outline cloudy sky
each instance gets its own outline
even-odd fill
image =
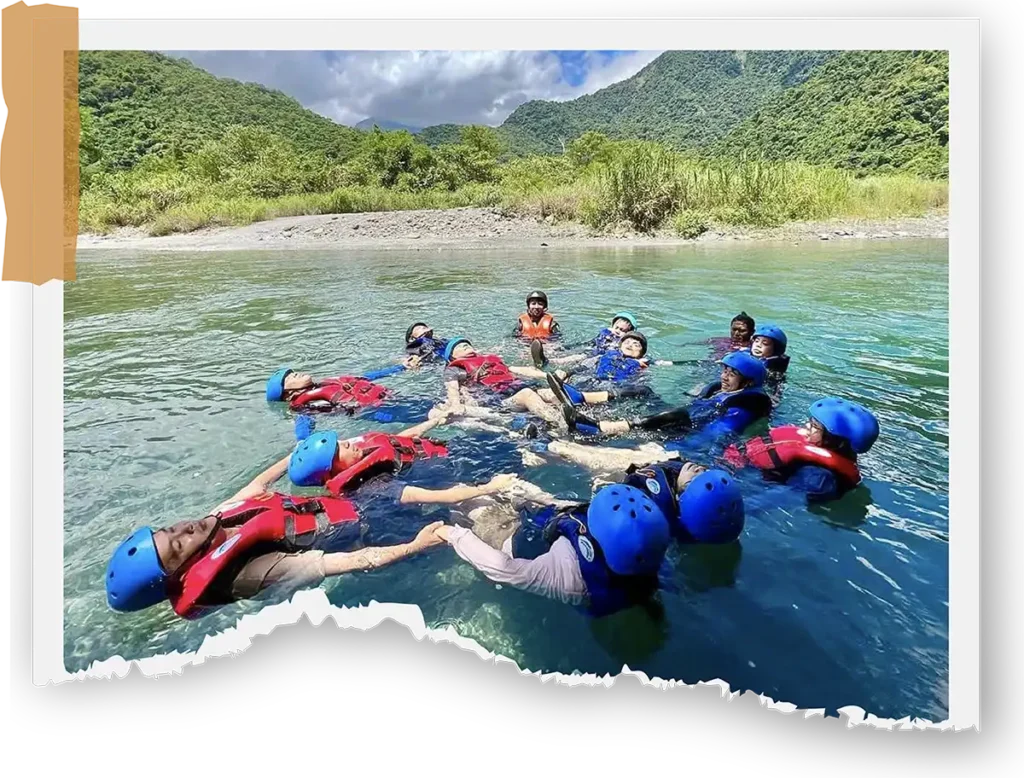
[[[498,125],[520,104],[531,99],[568,100],[592,92],[635,74],[661,52],[653,51],[447,51],[399,52],[229,51],[167,52],[169,56],[185,57],[214,75],[259,83],[283,91],[308,108],[350,126],[370,116],[420,126],[449,122]]]

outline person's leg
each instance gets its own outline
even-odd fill
[[[626,470],[630,465],[641,466],[677,458],[679,453],[668,451],[656,443],[647,443],[637,448],[626,449],[595,446],[585,446],[568,441],[559,440],[550,442],[547,448],[549,452],[592,470],[605,472]]]
[[[557,409],[543,400],[537,392],[528,388],[520,390],[510,398],[510,403],[516,407],[523,408],[550,423],[557,424],[562,421],[562,416]]]

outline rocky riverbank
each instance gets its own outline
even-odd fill
[[[584,225],[537,219],[506,213],[496,208],[465,208],[446,210],[400,211],[288,217],[236,227],[208,228],[189,233],[152,237],[140,228],[125,228],[106,235],[80,234],[77,248],[111,248],[203,251],[328,248],[338,250],[450,248],[454,249],[476,249],[526,247],[665,246],[729,240],[792,241],[857,239],[948,238],[948,221],[946,213],[888,220],[837,220],[793,223],[774,228],[726,227],[712,229],[695,239],[683,239],[668,231],[647,236],[626,230],[614,233],[597,233]]]

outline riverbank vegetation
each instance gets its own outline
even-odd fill
[[[683,237],[695,237],[716,224],[770,226],[792,221],[846,217],[882,218],[922,214],[947,205],[947,181],[906,176],[858,177],[848,171],[796,162],[733,159],[686,154],[651,141],[612,141],[592,131],[569,143],[565,155],[517,157],[501,161],[503,151],[496,132],[486,127],[462,127],[459,142],[431,148],[406,132],[372,132],[357,152],[344,162],[297,150],[292,142],[259,127],[237,126],[192,154],[149,156],[127,171],[91,171],[83,160],[80,220],[82,231],[103,233],[122,226],[144,227],[153,236],[214,226],[238,225],[283,216],[496,205],[511,212],[556,221],[580,221],[599,231],[626,229],[648,232],[671,226]]]

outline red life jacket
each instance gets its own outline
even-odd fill
[[[371,433],[347,441],[365,453],[360,460],[350,467],[336,474],[327,482],[326,487],[331,494],[338,495],[345,489],[353,489],[368,478],[385,472],[398,473],[412,464],[415,460],[447,456],[447,448],[442,444],[424,438],[395,436],[384,433]]]
[[[295,411],[312,410],[308,406],[320,403],[328,403],[331,407],[356,405],[368,406],[380,403],[389,393],[387,389],[364,378],[349,376],[321,379],[311,388],[302,392],[290,401],[290,408]]]
[[[552,333],[555,321],[553,316],[548,313],[544,313],[538,322],[534,322],[528,313],[524,313],[519,316],[519,323],[521,329],[520,336],[531,339],[546,339],[550,337]]]
[[[496,390],[502,390],[517,382],[518,378],[512,373],[500,357],[495,355],[477,355],[475,356],[461,359],[450,362],[449,366],[463,369],[467,374],[471,383],[478,383]]]
[[[269,547],[291,553],[308,549],[329,529],[348,523],[358,527],[359,517],[351,501],[334,497],[304,498],[272,493],[267,495],[234,503],[218,513],[223,528],[237,527],[237,532],[229,535],[222,528],[221,535],[202,557],[190,566],[179,580],[169,599],[176,613],[181,617],[191,619],[202,615],[204,608],[198,601],[220,575],[243,560],[256,546]]]
[[[773,470],[784,471],[791,467],[806,464],[823,467],[840,477],[850,489],[861,482],[859,469],[855,461],[823,447],[811,445],[807,441],[807,431],[804,427],[784,426],[770,429],[768,438],[754,437],[740,447],[732,445],[725,450],[724,457],[730,464],[739,467],[749,464],[766,471]]]

